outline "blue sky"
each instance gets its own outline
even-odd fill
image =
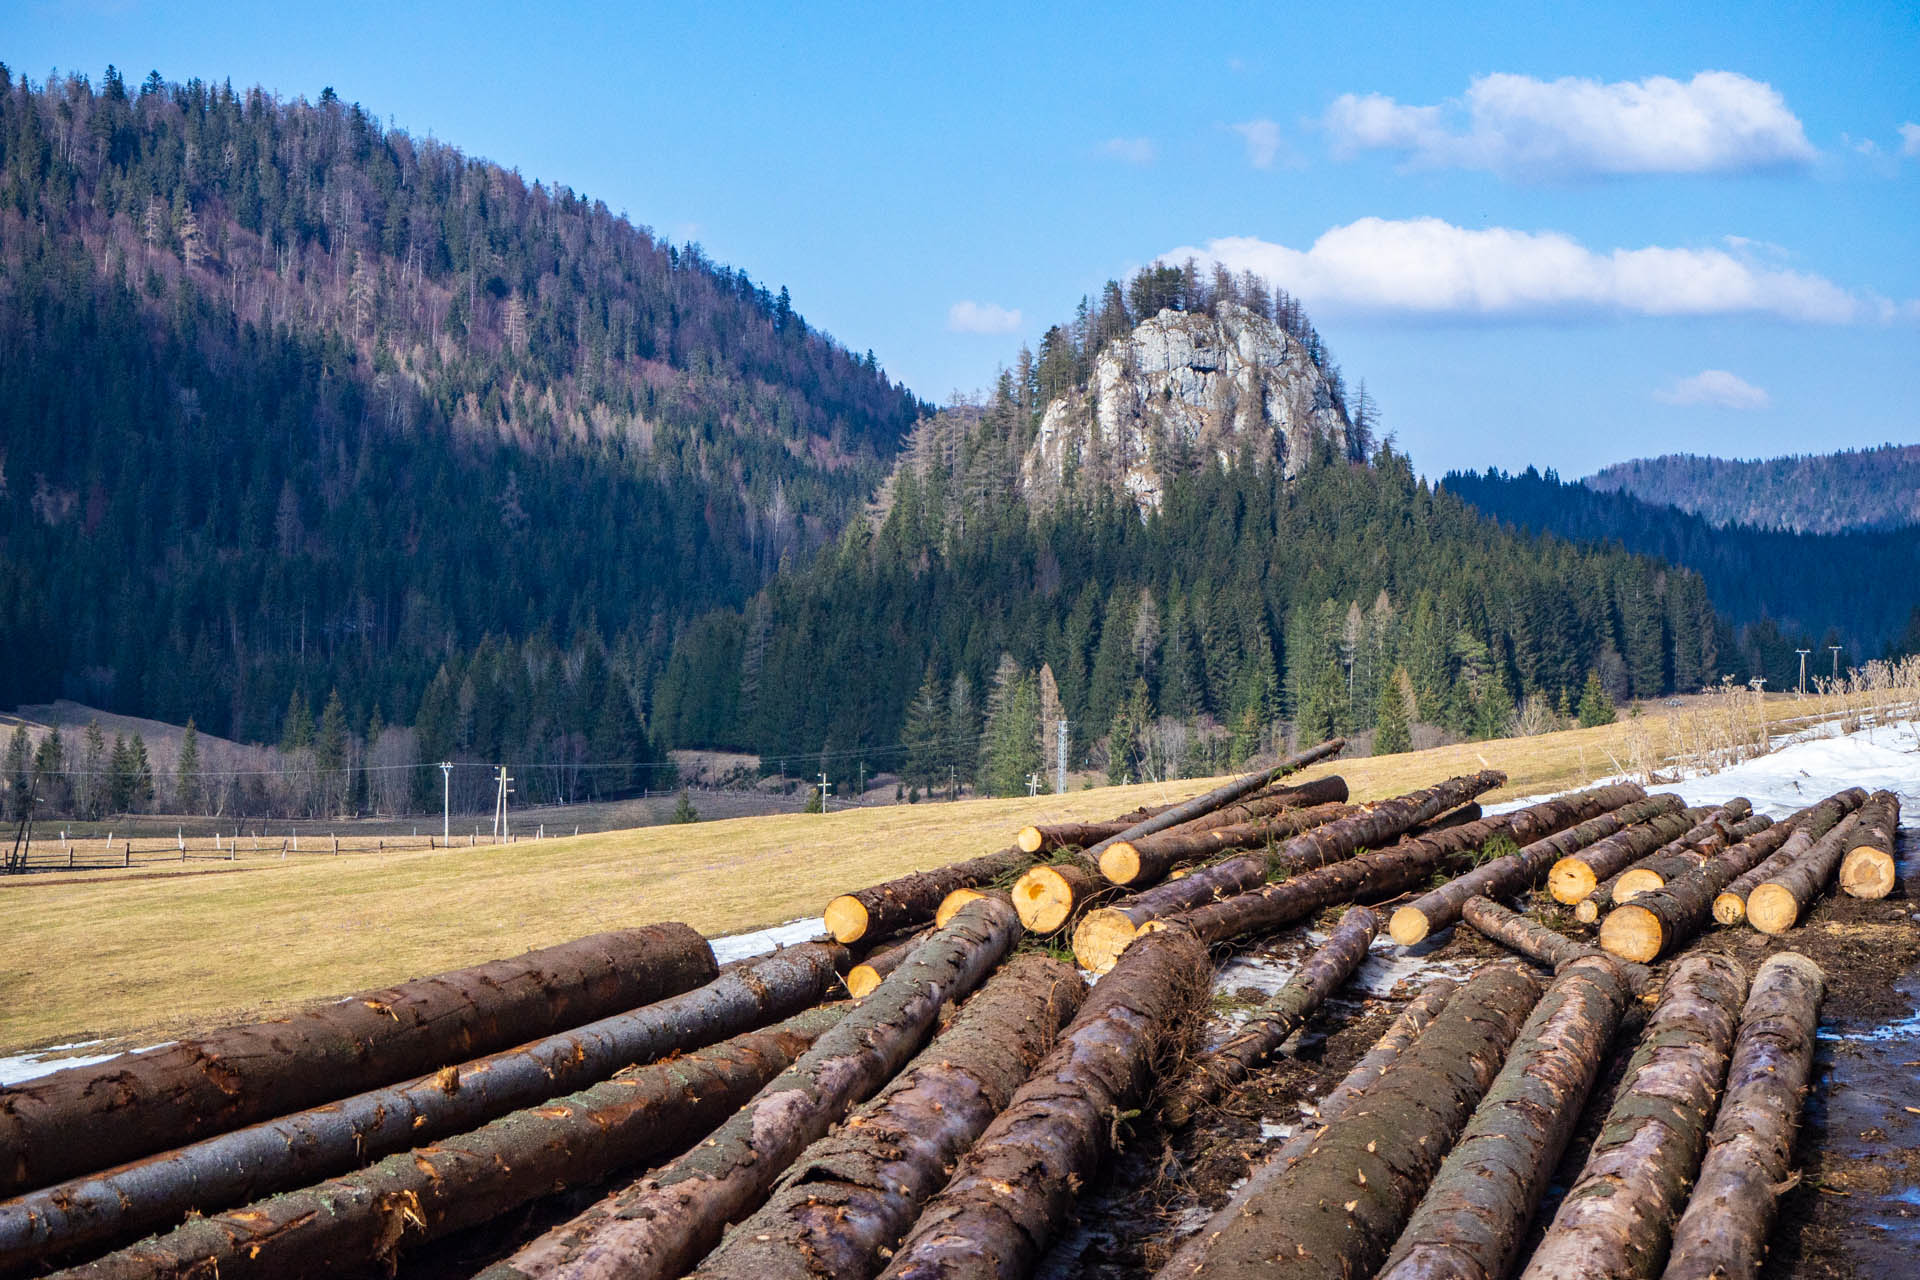
[[[1625,457],[1682,450],[1748,456],[1920,440],[1920,10],[1912,4],[1593,6],[1590,11],[1497,5],[1298,7],[1235,5],[966,6],[964,14],[928,15],[921,6],[633,5],[360,4],[282,6],[15,1],[0,18],[0,58],[37,81],[53,69],[226,79],[313,98],[325,84],[403,127],[583,192],[792,294],[805,315],[933,400],[978,387],[1107,278],[1188,246],[1268,273],[1303,297],[1351,382],[1363,379],[1421,470],[1536,463],[1576,475]]]

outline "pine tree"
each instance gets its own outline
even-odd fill
[[[1593,727],[1613,723],[1617,715],[1614,703],[1604,690],[1597,672],[1589,671],[1578,707],[1578,717],[1581,727]]]
[[[8,744],[5,761],[5,773],[8,785],[8,817],[17,822],[26,816],[31,802],[32,790],[32,745],[25,722],[18,722]]]
[[[1396,667],[1390,678],[1381,683],[1377,705],[1373,744],[1373,755],[1397,754],[1411,750],[1410,722],[1407,693],[1412,683],[1404,668]]]
[[[193,718],[189,716],[182,738],[176,767],[174,804],[178,812],[188,815],[197,814],[201,808],[200,761],[197,726]]]

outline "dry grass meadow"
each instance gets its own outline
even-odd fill
[[[1050,795],[747,818],[610,832],[500,847],[194,864],[163,875],[146,871],[31,875],[0,884],[0,1052],[92,1039],[142,1043],[561,941],[599,930],[677,918],[714,937],[817,914],[830,895],[1003,846],[1026,822],[1109,817],[1139,805],[1183,798],[1210,785],[1203,779]],[[1712,709],[1691,704],[1610,725],[1321,765],[1303,776],[1342,772],[1357,799],[1377,798],[1485,767],[1505,770],[1511,781],[1494,799],[1554,791],[1662,763],[1703,733]],[[1824,699],[1768,698],[1751,720],[1778,729],[1826,708]]]

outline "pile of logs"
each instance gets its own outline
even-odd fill
[[[676,923],[604,934],[0,1089],[0,1276],[69,1267],[71,1277],[296,1277],[379,1272],[450,1234],[490,1222],[499,1236],[484,1280],[1016,1277],[1029,1274],[1135,1124],[1177,1131],[1233,1100],[1385,945],[1418,946],[1459,925],[1511,952],[1464,977],[1431,979],[1297,1134],[1254,1166],[1226,1204],[1175,1246],[1158,1277],[1656,1276],[1753,1275],[1789,1165],[1824,987],[1819,967],[1789,950],[1750,970],[1727,953],[1684,949],[1712,922],[1784,933],[1830,888],[1874,898],[1891,890],[1898,798],[1845,790],[1774,823],[1741,800],[1701,809],[1623,782],[1486,815],[1478,802],[1507,781],[1494,771],[1441,780],[1403,795],[1355,799],[1339,775],[1285,779],[1341,752],[1337,738],[1182,803],[1093,822],[1026,827],[1007,849],[833,898],[821,939],[720,968],[706,939]],[[1205,1035],[1217,959],[1280,930],[1317,921],[1326,932],[1278,991],[1210,1040]],[[1527,1257],[1530,1223],[1636,1001],[1649,1009],[1578,1177]],[[1560,905],[1545,922],[1511,905],[1539,887]],[[1592,943],[1563,931],[1586,905],[1599,932]]]

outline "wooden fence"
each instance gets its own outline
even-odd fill
[[[17,856],[11,845],[0,841],[0,859],[7,859],[13,872],[119,869],[147,865],[196,861],[233,861],[264,858],[317,857],[477,847],[545,839],[543,827],[533,834],[515,833],[503,838],[486,833],[472,832],[445,838],[438,836],[304,834],[264,835],[237,834],[187,837],[40,837],[24,842]]]

